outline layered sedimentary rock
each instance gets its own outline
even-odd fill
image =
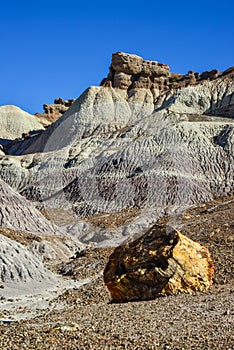
[[[136,88],[144,88],[150,90],[155,98],[155,103],[158,96],[164,93],[168,93],[169,91],[174,90],[173,93],[188,86],[192,86],[202,84],[205,82],[216,80],[218,78],[222,78],[227,77],[233,80],[234,72],[234,66],[223,72],[221,72],[215,69],[210,71],[206,71],[202,73],[191,71],[184,75],[176,73],[170,72],[170,67],[166,64],[160,63],[156,61],[143,60],[140,56],[119,52],[112,54],[112,60],[108,77],[104,79],[101,83],[102,86],[118,88],[125,90],[130,90]]]
[[[164,224],[157,224],[140,238],[116,248],[110,257],[104,272],[104,280],[106,285],[109,290],[114,301],[118,302],[153,299],[159,296],[181,293],[191,293],[195,291],[205,291],[212,283],[212,279],[214,271],[214,266],[208,250],[197,243],[189,239],[173,228]]]
[[[25,232],[39,233],[42,234],[57,234],[61,233],[60,229],[58,228],[44,217],[34,206],[34,205],[21,196],[11,188],[4,182],[0,179],[0,194],[1,192],[0,201],[0,227],[3,227],[16,230],[21,230]]]
[[[215,196],[228,195],[234,191],[234,134],[233,95],[234,91],[233,68],[223,73],[211,72],[202,75],[190,72],[185,76],[169,72],[169,66],[152,61],[145,61],[139,56],[118,53],[113,56],[109,75],[100,87],[90,87],[78,98],[60,118],[39,135],[19,142],[5,151],[11,156],[0,156],[0,177],[15,190],[41,208],[68,209],[77,217],[78,223],[72,223],[68,229],[75,235],[81,234],[83,241],[93,240],[100,242],[115,236],[126,236],[149,226],[160,216],[167,212],[174,212],[196,203],[210,200]],[[94,215],[121,213],[130,210],[139,210],[137,217],[128,225],[123,225],[114,232],[107,229],[101,230],[78,220]]]
[[[168,98],[165,98],[162,104],[158,109],[159,110],[167,109],[171,112],[189,114],[195,114],[220,115],[224,116],[233,117],[232,113],[234,104],[234,95],[233,91],[234,85],[234,79],[224,77],[211,81],[206,81],[202,84],[197,85],[192,87],[190,86],[180,90]],[[222,115],[222,110],[225,111]]]
[[[39,257],[34,254],[24,246],[11,239],[0,234],[0,282],[3,287],[10,285],[23,284],[24,288],[26,288],[27,284],[31,285],[31,292],[36,292],[36,288],[35,283],[56,283],[56,278],[54,274],[49,271],[44,267],[42,262]],[[32,284],[34,284],[34,291]]]
[[[81,246],[80,241],[86,244],[93,242],[98,245],[117,245],[129,236],[146,231],[160,217],[166,214],[175,215],[186,207],[234,192],[234,160],[233,67],[223,73],[216,70],[199,74],[191,71],[184,75],[169,72],[169,66],[155,61],[147,61],[138,56],[118,53],[113,55],[109,74],[100,87],[90,87],[75,101],[56,100],[53,105],[45,105],[45,114],[38,116],[22,116],[16,108],[17,119],[8,118],[7,124],[1,121],[2,138],[15,141],[0,148],[0,226],[24,232],[40,239],[32,238],[29,247],[23,247],[17,235],[5,237],[2,233],[0,247],[1,255],[6,263],[0,262],[2,281],[16,283],[7,276],[6,264],[18,283],[24,280],[29,282],[51,280],[40,261],[67,257]],[[147,248],[147,237],[137,241],[139,245],[128,243],[133,257],[135,247],[145,246],[140,263],[145,262],[148,270],[141,266],[138,271],[133,258],[129,267],[133,274],[133,282],[141,277],[142,284],[132,287],[134,294],[130,291],[119,299],[153,298],[157,295],[206,289],[211,282],[212,263],[206,250],[172,229],[164,238],[170,248],[161,249],[152,236],[153,243],[159,248],[153,250]],[[163,252],[167,267],[159,264],[158,270],[150,270],[150,264],[164,259],[153,252]],[[189,251],[198,270],[194,271],[188,260],[183,259]],[[44,130],[40,123],[51,124]],[[155,291],[156,277],[159,288]],[[11,249],[15,259],[8,254]],[[15,246],[12,238],[19,241]],[[20,129],[22,122],[25,128]],[[29,274],[32,268],[32,279]],[[126,276],[128,287],[130,282]],[[38,210],[43,210],[44,216]],[[200,252],[204,258],[199,258]],[[177,262],[184,268],[179,268]]]

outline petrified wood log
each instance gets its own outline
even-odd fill
[[[208,250],[204,247],[186,237],[175,229],[164,224],[156,224],[146,233],[141,237],[134,241],[129,242],[115,249],[110,258],[104,272],[104,281],[109,290],[114,301],[118,302],[140,300],[146,300],[153,299],[159,296],[181,293],[191,293],[195,291],[205,291],[212,283],[212,279],[214,271],[214,266]]]

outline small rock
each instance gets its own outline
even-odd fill
[[[224,314],[225,315],[230,315],[230,310],[229,309],[225,311]]]
[[[52,332],[70,332],[77,331],[79,329],[79,325],[78,324],[73,322],[68,322],[70,323],[56,323],[52,330]]]

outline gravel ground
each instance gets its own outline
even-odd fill
[[[159,349],[168,350],[177,349],[212,350],[221,349],[230,350],[234,348],[234,276],[233,272],[234,210],[234,198],[219,200],[191,209],[177,217],[177,224],[184,234],[206,246],[210,251],[215,263],[215,276],[213,286],[205,293],[198,293],[191,295],[182,294],[173,296],[159,298],[151,301],[117,304],[111,302],[109,293],[103,284],[102,271],[112,250],[111,248],[100,248],[87,251],[83,256],[75,257],[57,268],[66,279],[76,279],[91,278],[91,282],[79,288],[70,289],[54,299],[53,303],[57,308],[48,308],[39,312],[37,317],[23,321],[7,323],[0,325],[0,349],[91,349]]]

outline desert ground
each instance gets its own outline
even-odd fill
[[[230,196],[197,206],[177,215],[177,226],[183,234],[207,247],[211,254],[215,264],[215,273],[212,287],[206,293],[182,294],[158,298],[151,301],[120,303],[113,303],[103,281],[103,270],[110,254],[114,248],[91,248],[82,254],[77,254],[66,262],[49,268],[57,272],[64,281],[63,288],[52,291],[46,288],[33,297],[23,297],[19,296],[16,300],[2,296],[0,304],[0,319],[5,320],[0,323],[0,348],[8,350],[32,349],[145,349],[180,350],[192,349],[196,350],[215,349],[231,350],[234,346],[234,295],[233,262],[234,220],[233,216],[234,204],[234,197]]]

